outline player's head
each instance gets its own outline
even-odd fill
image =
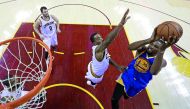
[[[91,42],[95,45],[100,45],[102,43],[103,39],[101,35],[97,33],[93,33],[90,37]]]
[[[46,17],[48,17],[49,16],[47,7],[44,6],[40,8],[41,14]]]
[[[160,40],[153,42],[152,43],[148,45],[147,49],[147,53],[148,52],[150,56],[155,56],[159,50],[160,48],[164,43],[164,41]]]
[[[5,87],[6,85],[6,89],[7,87],[9,91],[15,91],[16,89],[17,87],[18,89],[18,84],[17,86],[18,81],[17,77],[14,75],[12,76],[11,74],[10,76],[6,76],[5,80],[2,82]]]

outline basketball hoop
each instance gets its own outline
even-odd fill
[[[28,108],[33,109],[42,108],[42,107],[46,100],[46,92],[43,88],[48,80],[50,76],[52,68],[52,55],[50,50],[46,44],[39,40],[31,37],[18,37],[11,39],[1,42],[0,43],[0,47],[7,46],[7,47],[5,51],[2,55],[0,59],[0,96],[4,101],[0,100],[1,106],[0,104],[0,109],[24,108]],[[27,92],[26,94],[17,98],[13,98],[15,97],[13,96],[10,97],[6,96],[3,98],[3,93],[7,91],[7,92],[11,94],[14,92],[23,92],[25,89]],[[48,50],[49,56],[49,64],[47,65],[44,58],[44,49]],[[8,88],[6,83],[8,83]],[[9,98],[8,100],[4,98]]]

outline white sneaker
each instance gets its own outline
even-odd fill
[[[96,84],[94,85],[92,85],[90,80],[87,80],[87,85],[92,86],[95,90]]]

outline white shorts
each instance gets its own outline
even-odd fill
[[[94,77],[91,72],[90,67],[91,61],[88,65],[88,72],[86,74],[85,78],[93,82],[94,83],[100,83],[102,81],[103,77],[103,75],[99,78]]]
[[[44,36],[44,38],[43,42],[50,48],[52,46],[57,46],[58,44],[57,37],[57,33],[56,32],[51,36],[50,37],[46,36],[48,37]],[[47,51],[47,50],[46,49],[46,51]]]

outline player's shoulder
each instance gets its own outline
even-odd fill
[[[41,22],[41,16],[37,18],[35,22],[36,23],[41,24],[42,20]]]
[[[57,17],[53,15],[50,15],[50,16],[53,20],[57,21]]]
[[[54,15],[50,14],[49,16],[53,18],[53,19],[56,18]]]

